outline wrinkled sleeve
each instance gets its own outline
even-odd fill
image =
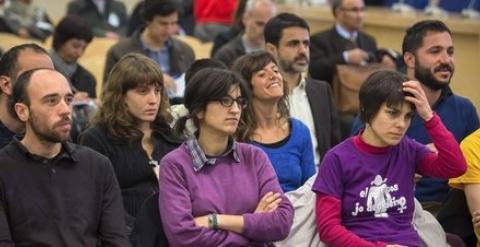
[[[282,200],[276,211],[265,213],[250,213],[244,214],[244,236],[258,242],[270,242],[282,240],[287,237],[293,221],[294,212],[293,211],[293,206],[286,196],[284,196],[274,170],[266,154],[262,150],[258,149],[255,155],[258,169],[257,171],[260,188],[260,199],[268,192],[281,193]]]
[[[382,242],[370,242],[361,238],[344,227],[341,223],[341,201],[337,198],[320,193],[317,193],[316,208],[316,221],[317,227],[321,241],[330,246],[355,247],[382,247],[387,245]]]
[[[220,230],[213,230],[203,227],[196,226],[192,212],[191,196],[184,177],[183,172],[179,165],[176,165],[174,158],[171,157],[162,159],[160,167],[159,188],[159,207],[163,227],[168,240],[171,246],[182,247],[190,246],[194,247],[201,246],[247,246],[250,241],[246,238],[236,233]]]
[[[425,124],[426,129],[434,144],[438,151],[438,153],[428,152],[424,150],[426,148],[417,148],[417,156],[420,157],[420,161],[417,167],[417,172],[423,175],[441,178],[447,178],[458,177],[465,173],[467,167],[466,162],[461,151],[458,143],[452,133],[448,131],[437,114],[433,114],[435,115],[427,122]]]

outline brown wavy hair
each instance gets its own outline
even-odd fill
[[[108,78],[102,93],[102,105],[93,120],[93,124],[97,124],[107,130],[109,134],[116,138],[133,140],[142,137],[143,133],[136,127],[136,119],[129,111],[125,99],[127,91],[144,85],[154,85],[159,87],[161,91],[161,99],[159,108],[156,119],[152,123],[152,127],[171,122],[172,117],[169,111],[169,102],[164,88],[163,75],[155,61],[143,55],[131,53],[122,57],[114,66],[108,76]]]
[[[262,69],[271,62],[278,66],[276,59],[269,53],[265,51],[257,51],[245,55],[237,59],[233,65],[232,70],[239,73],[247,83],[251,92],[254,92],[251,81],[254,74]],[[237,140],[245,142],[251,141],[254,131],[258,126],[253,104],[250,103],[242,113],[236,135]],[[288,87],[286,82],[283,82],[283,95],[278,104],[278,116],[277,121],[287,120],[290,116],[288,100]],[[254,97],[252,93],[252,98]]]

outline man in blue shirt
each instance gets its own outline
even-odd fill
[[[420,82],[434,111],[439,115],[446,126],[454,135],[459,142],[479,127],[479,120],[474,106],[471,101],[463,97],[453,94],[449,86],[452,77],[454,72],[454,48],[450,31],[446,25],[439,21],[428,20],[419,22],[408,29],[404,38],[402,48],[407,69],[407,76]],[[449,189],[446,180],[433,179],[429,178],[423,178],[417,183],[416,190],[416,197],[422,202],[443,202]],[[407,132],[408,136],[422,143],[427,144],[432,143],[421,121],[416,115],[412,120],[411,125]],[[357,133],[362,127],[358,119],[354,122],[352,133]]]

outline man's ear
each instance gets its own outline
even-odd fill
[[[265,50],[271,54],[275,57],[277,57],[277,48],[274,44],[270,43],[267,42],[265,45]]]
[[[15,103],[14,108],[15,111],[19,120],[23,122],[27,122],[29,118],[29,108],[26,104],[22,103]]]
[[[11,79],[8,77],[4,75],[3,75],[1,76],[0,77],[0,88],[1,92],[7,95],[11,95],[12,93],[12,86]]]
[[[407,68],[414,69],[415,67],[415,60],[416,58],[414,54],[410,52],[405,52],[404,57],[404,61],[407,67]]]

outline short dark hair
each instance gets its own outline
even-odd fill
[[[395,71],[384,70],[376,72],[369,76],[360,88],[359,94],[360,110],[360,118],[365,123],[369,123],[377,114],[383,104],[386,103],[387,107],[391,107],[400,105],[406,102],[411,105],[413,110],[415,108],[413,104],[405,100],[405,96],[411,96],[411,94],[403,91],[403,82],[409,81],[405,74]]]
[[[60,49],[68,40],[73,39],[78,39],[83,40],[88,43],[92,42],[93,36],[93,31],[84,20],[84,19],[79,16],[75,15],[68,15],[61,20],[56,27],[53,36],[53,42],[52,47],[56,50]]]
[[[185,83],[187,84],[196,73],[203,69],[208,68],[228,69],[228,67],[223,63],[217,60],[208,58],[203,58],[205,59],[199,59],[192,63],[185,73]]]
[[[406,52],[415,53],[423,44],[423,40],[428,32],[448,32],[451,36],[451,31],[442,21],[436,20],[424,20],[414,24],[414,25],[407,29],[403,40],[402,47],[402,53],[405,54]]]
[[[238,86],[241,92],[241,96],[250,99],[250,93],[246,83],[240,75],[227,69],[210,68],[206,68],[201,70],[193,76],[188,84],[186,85],[184,97],[184,105],[189,112],[187,116],[180,117],[175,124],[175,130],[182,135],[184,134],[186,121],[190,118],[192,119],[195,126],[200,132],[199,121],[196,115],[205,110],[208,103],[222,98],[228,94],[233,86]]]
[[[18,57],[21,51],[27,50],[31,50],[37,53],[42,53],[48,56],[48,52],[40,46],[34,43],[29,43],[20,45],[13,47],[3,54],[0,60],[0,76],[6,76],[14,80],[19,69],[18,66]]]
[[[144,11],[143,16],[145,21],[152,21],[154,17],[158,15],[161,16],[166,16],[170,15],[174,13],[179,13],[180,9],[180,6],[177,0],[145,0]]]
[[[310,32],[308,24],[304,19],[294,14],[288,13],[281,13],[268,21],[265,26],[264,31],[265,42],[270,43],[278,47],[279,42],[282,37],[283,33],[283,29],[291,27],[298,27],[306,29]]]
[[[12,93],[11,97],[9,97],[9,102],[8,109],[10,112],[12,116],[18,117],[15,110],[15,104],[18,103],[23,103],[27,105],[28,107],[30,104],[30,98],[27,91],[27,87],[28,87],[31,81],[31,79],[34,73],[41,70],[55,71],[55,70],[47,68],[36,68],[34,69],[28,70],[21,73],[17,79],[13,86]]]

